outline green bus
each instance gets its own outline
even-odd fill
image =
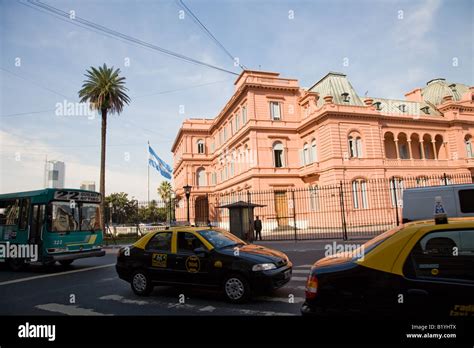
[[[17,270],[32,262],[40,262],[46,265],[52,265],[57,261],[64,265],[70,265],[75,259],[104,256],[106,251],[102,250],[103,236],[100,220],[100,209],[101,195],[97,192],[74,189],[63,189],[47,188],[41,190],[6,194],[0,194],[0,261],[7,262],[12,269]],[[19,251],[30,249],[36,251],[35,257],[23,257]]]

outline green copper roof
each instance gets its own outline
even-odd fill
[[[468,92],[469,86],[463,84],[447,82],[444,78],[438,78],[432,80],[427,83],[427,87],[423,88],[421,93],[424,100],[433,104],[438,105],[442,103],[443,97],[448,96],[452,96],[454,101],[459,101],[462,97],[462,95]]]
[[[352,86],[348,80],[345,74],[334,72],[330,72],[309,89],[310,92],[318,92],[320,97],[318,101],[318,106],[321,106],[324,102],[324,97],[328,95],[333,96],[333,101],[335,104],[364,106],[364,104],[357,94]],[[348,94],[346,98],[343,96],[343,92]]]

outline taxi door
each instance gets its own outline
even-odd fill
[[[198,248],[203,248],[207,250],[206,248],[195,234],[191,232],[183,232],[177,231],[176,236],[177,246],[175,268],[176,276],[179,282],[203,285],[213,285],[210,270],[211,256],[209,252],[205,252],[196,254],[194,250]]]
[[[446,230],[429,232],[421,237],[412,250],[405,263],[404,272],[406,276],[405,290],[410,311],[416,313],[446,316],[474,316],[474,249],[469,243],[474,240],[474,229],[456,230]]]
[[[144,260],[152,281],[159,282],[174,282],[173,273],[175,261],[175,255],[172,249],[172,239],[173,233],[170,231],[163,231],[155,234],[150,240],[146,246],[144,252]]]

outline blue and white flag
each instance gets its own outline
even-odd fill
[[[167,179],[171,179],[172,172],[172,168],[161,159],[155,152],[151,147],[152,146],[148,145],[149,153],[149,165],[153,167],[158,171],[159,171],[161,175]]]

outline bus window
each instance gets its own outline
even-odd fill
[[[50,226],[52,232],[63,232],[79,230],[79,212],[77,208],[72,206],[69,202],[55,202],[57,201],[51,203],[52,212],[51,217]]]
[[[18,223],[19,213],[19,200],[15,199],[11,199],[13,200],[4,200],[0,201],[0,225],[15,225]]]
[[[19,230],[23,230],[27,229],[28,225],[29,215],[29,199],[22,199],[21,202],[20,213],[19,226]]]
[[[100,230],[100,219],[99,204],[91,203],[81,203],[81,230],[86,231],[93,231]]]

